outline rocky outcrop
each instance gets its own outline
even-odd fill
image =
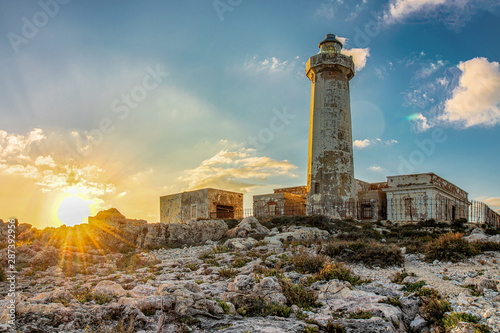
[[[466,240],[470,242],[479,241],[500,243],[500,235],[487,235],[482,228],[476,228],[474,229],[473,229],[470,235],[463,238]]]
[[[284,232],[263,239],[271,245],[280,245],[285,242],[300,241],[313,242],[322,240],[327,241],[330,237],[328,231],[318,229],[314,227],[290,226],[284,230]]]
[[[261,225],[255,217],[251,216],[244,219],[234,228],[227,231],[226,236],[231,238],[236,237],[247,238],[245,237],[261,238],[269,234],[269,229]]]
[[[135,246],[141,248],[148,248],[171,247],[198,244],[204,243],[208,241],[216,241],[222,238],[228,230],[227,224],[223,221],[219,220],[208,220],[190,221],[185,223],[169,224],[149,224],[143,220],[138,220],[128,219],[117,210],[113,208],[100,212],[94,217],[89,217],[89,225],[100,240],[115,247],[126,246]]]

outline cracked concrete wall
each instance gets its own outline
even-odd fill
[[[211,218],[210,213],[216,211],[217,205],[232,206],[236,212],[242,213],[243,207],[243,194],[235,192],[228,191],[209,188],[202,189],[164,196],[160,197],[160,219],[161,223],[184,223],[191,220],[202,219],[207,219]],[[235,214],[235,217],[239,216]]]
[[[253,198],[253,211],[255,216],[263,216],[286,215],[305,215],[306,196],[305,195],[286,192],[275,193],[262,195],[255,195]]]
[[[354,203],[355,193],[350,102],[349,81],[354,75],[354,65],[352,58],[339,54],[317,54],[310,58],[306,66],[306,73],[312,84],[310,120],[308,168],[308,204],[312,206],[329,207],[340,201],[344,202],[349,201]]]
[[[415,221],[429,219],[434,219],[438,221],[449,221],[460,218],[467,218],[469,205],[468,198],[468,193],[451,183],[432,173],[419,174],[392,176],[388,177],[388,188],[384,189],[387,193],[387,219],[394,221]]]

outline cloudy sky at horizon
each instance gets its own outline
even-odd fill
[[[469,199],[481,200],[500,212],[500,153],[500,46],[496,37],[500,31],[500,4],[495,0],[409,0],[237,1],[219,0],[179,2],[165,1],[96,1],[43,0],[39,1],[3,1],[0,6],[0,219],[16,218],[39,227],[81,223],[83,217],[114,206],[128,217],[159,221],[159,196],[204,187],[214,187],[244,192],[246,208],[251,207],[252,195],[266,193],[277,187],[306,184],[310,83],[303,71],[308,58],[318,52],[318,44],[326,33],[336,33],[344,43],[344,54],[353,56],[357,73],[350,83],[356,178],[372,182],[384,181],[387,176],[405,173],[433,172],[469,192]]]

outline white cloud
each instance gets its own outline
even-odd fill
[[[382,16],[382,21],[388,24],[392,24],[407,21],[416,18],[420,20],[431,21],[441,20],[447,25],[453,28],[459,28],[463,26],[466,21],[470,20],[471,16],[479,10],[483,10],[494,11],[499,5],[498,0],[392,0],[387,11]]]
[[[387,146],[391,146],[399,142],[395,139],[383,140],[379,138],[376,138],[372,140],[368,139],[360,140],[355,140],[353,143],[354,148],[361,149],[366,148],[370,146],[377,145]]]
[[[328,19],[332,19],[335,15],[334,10],[332,6],[328,6],[324,4],[322,4],[322,6],[320,8],[316,9],[315,15],[318,16],[323,16],[327,18]]]
[[[360,71],[361,70],[365,67],[367,59],[370,55],[370,49],[368,48],[355,48],[351,49],[342,49],[341,53],[348,56],[352,56],[355,66],[356,71]]]
[[[361,70],[365,67],[367,59],[370,55],[370,48],[358,48],[348,49],[345,47],[348,42],[348,39],[344,37],[339,36],[335,36],[344,46],[341,51],[341,53],[347,56],[352,56],[355,66],[356,71],[360,71]]]
[[[457,123],[466,128],[474,126],[493,126],[500,123],[500,67],[498,62],[489,62],[488,59],[477,57],[459,64],[458,67],[462,72],[458,86],[453,90],[452,95],[444,104],[444,112],[439,116],[439,120],[449,123]]]
[[[416,72],[416,77],[419,78],[426,78],[430,76],[441,68],[445,66],[446,62],[442,60],[438,60],[435,62],[431,62],[427,64],[424,64],[420,70]]]
[[[7,133],[6,131],[0,130],[0,158],[22,158],[26,156],[25,154],[31,150],[31,145],[42,140],[46,138],[41,129],[37,128],[31,130],[27,135]]]
[[[259,60],[257,55],[248,60],[243,64],[243,70],[253,73],[263,73],[276,74],[290,71],[291,70],[296,67],[299,58],[298,56],[291,60],[281,60],[276,57],[270,57],[263,60]]]
[[[114,192],[115,188],[114,184],[100,180],[103,170],[97,166],[89,163],[76,165],[69,164],[65,159],[66,151],[61,147],[56,147],[68,138],[59,137],[55,140],[49,142],[48,138],[41,129],[34,129],[25,135],[10,133],[0,130],[0,155],[2,159],[0,162],[0,173],[6,176],[20,176],[31,180],[42,189],[43,192],[48,192],[54,190],[69,193],[80,192],[78,193],[94,196],[100,196]],[[54,150],[53,155],[58,155],[57,163],[51,155],[43,156],[38,154],[36,147],[33,143],[42,144],[44,149]],[[78,140],[80,138],[71,133],[68,137]]]
[[[285,160],[279,161],[266,157],[254,156],[255,150],[246,148],[233,149],[225,149],[220,151],[212,157],[205,160],[195,169],[187,170],[180,180],[186,182],[189,190],[209,187],[222,188],[230,190],[246,192],[253,187],[261,185],[271,177],[276,176],[284,176],[294,178],[298,176],[292,172],[298,167]]]
[[[386,23],[394,23],[403,20],[412,14],[419,12],[425,11],[426,12],[431,10],[440,5],[444,4],[449,0],[396,0],[391,3],[389,7],[389,11],[384,14],[383,18]]]
[[[353,142],[353,146],[356,148],[361,149],[365,148],[373,144],[373,142],[372,141],[368,139],[363,139],[365,140],[356,140]]]
[[[378,166],[370,166],[368,169],[371,171],[378,172],[382,172],[386,171],[386,169],[382,167]]]
[[[35,165],[40,166],[44,165],[47,166],[51,167],[55,167],[56,165],[54,161],[51,156],[38,156],[36,160],[35,161]]]
[[[420,113],[411,119],[415,126],[415,130],[418,132],[422,132],[426,131],[434,126],[434,125],[430,123],[426,117],[421,113]]]

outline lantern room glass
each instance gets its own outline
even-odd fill
[[[335,42],[326,42],[320,45],[320,53],[340,53],[341,49],[341,45],[339,43]]]

